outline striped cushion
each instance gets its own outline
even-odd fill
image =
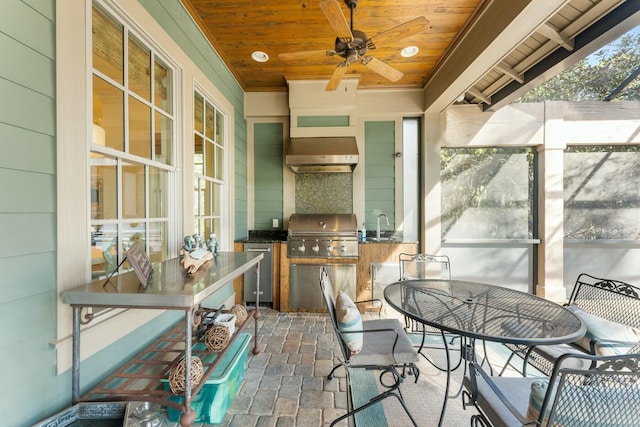
[[[585,311],[576,305],[571,305],[567,307],[577,316],[582,319],[585,324],[587,331],[584,337],[574,342],[588,352],[591,352],[591,341],[595,341],[595,354],[599,356],[613,356],[627,353],[633,345],[640,341],[640,330],[629,326],[611,321],[589,313]],[[630,344],[605,342],[608,340],[628,342]],[[597,341],[606,341],[600,343]]]
[[[353,332],[340,334],[353,355],[361,351],[363,343],[363,336],[362,331],[363,329],[362,318],[357,307],[348,295],[340,291],[336,299],[336,316],[338,324],[338,329],[342,332]],[[358,330],[359,333],[354,332]]]

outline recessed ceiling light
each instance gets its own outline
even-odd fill
[[[269,56],[265,52],[259,51],[254,51],[251,55],[252,59],[257,62],[266,62],[269,60]]]
[[[419,50],[420,49],[416,46],[410,46],[403,48],[401,52],[401,56],[406,57],[411,57],[417,54]]]

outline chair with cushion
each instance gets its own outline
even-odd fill
[[[399,256],[400,276],[400,280],[425,279],[434,279],[451,280],[451,270],[449,257],[445,255],[436,255],[420,253],[416,254],[401,253]],[[440,370],[445,371],[444,367],[439,366],[423,352],[427,345],[427,340],[431,337],[437,337],[438,340],[442,335],[440,330],[425,325],[409,318],[405,318],[406,328],[409,334],[418,334],[420,342],[417,345],[419,354],[421,355],[435,367]],[[452,345],[455,339],[460,337],[450,336],[449,340]],[[462,358],[460,357],[453,370],[460,365]],[[435,348],[443,348],[436,345]],[[443,344],[447,345],[447,341]]]
[[[503,371],[511,360],[514,354],[520,355],[524,360],[522,372],[525,377],[529,364],[549,376],[555,360],[562,354],[573,352],[604,356],[631,353],[640,353],[640,288],[621,281],[599,278],[583,273],[578,276],[567,305],[566,306],[582,319],[587,329],[586,336],[570,344],[549,345],[533,347],[506,345],[512,352]]]
[[[640,422],[640,354],[629,354],[609,356],[596,356],[584,354],[564,354],[556,360],[550,377],[517,377],[491,376],[475,362],[470,363],[470,373],[464,378],[463,407],[474,405],[479,413],[471,417],[471,426],[493,426],[497,427],[534,426],[596,427],[601,426],[638,426]],[[589,366],[585,369],[577,369],[572,366]]]
[[[363,320],[354,302],[342,290],[335,296],[326,269],[321,269],[320,285],[323,297],[328,310],[341,352],[342,360],[329,372],[328,379],[331,380],[336,370],[341,366],[345,367],[350,410],[332,422],[331,426],[388,397],[394,396],[399,400],[414,426],[417,425],[406,405],[399,388],[404,378],[400,372],[408,370],[418,379],[419,371],[416,365],[418,356],[398,319],[385,319]],[[356,408],[351,407],[351,369],[366,369],[380,371],[379,381],[387,389],[366,403]]]

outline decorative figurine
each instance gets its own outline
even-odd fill
[[[219,244],[216,238],[216,234],[215,233],[211,233],[209,237],[209,239],[206,244],[207,248],[207,250],[213,254],[216,257],[219,249]]]
[[[188,253],[193,251],[193,250],[197,249],[195,246],[196,243],[193,237],[193,236],[188,235],[184,237],[184,243],[183,247],[184,251]]]
[[[196,234],[193,234],[192,236],[194,243],[193,250],[202,249],[204,246],[203,240],[200,235]]]

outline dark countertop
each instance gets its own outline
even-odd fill
[[[235,243],[264,243],[287,242],[288,236],[287,230],[249,230],[248,237],[245,239],[236,239]],[[419,243],[414,241],[404,241],[401,232],[387,231],[382,230],[381,235],[382,241],[375,240],[375,230],[367,231],[367,240],[364,242],[360,241],[361,244],[384,244]]]
[[[278,242],[287,241],[287,230],[249,230],[247,239],[238,239],[234,242],[241,243],[271,243]]]

